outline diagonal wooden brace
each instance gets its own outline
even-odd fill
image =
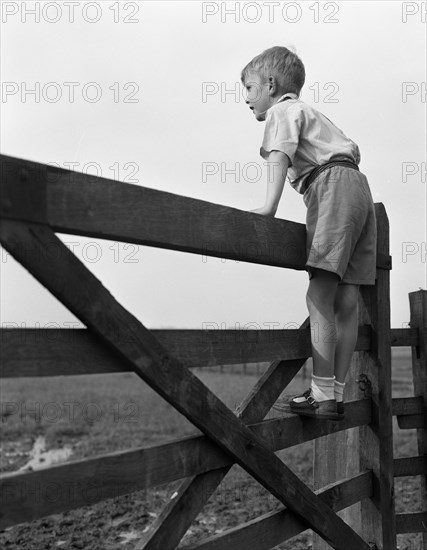
[[[238,418],[188,369],[175,359],[169,356],[149,330],[124,308],[120,305],[96,277],[68,249],[48,226],[0,220],[0,239],[3,245],[23,266],[92,331],[102,339],[112,352],[116,353],[133,368],[134,372],[225,451],[242,467],[287,507],[306,521],[307,525],[322,537],[336,550],[368,550],[369,546],[294,474],[265,444],[259,437]],[[53,246],[59,251],[46,263],[46,250]]]
[[[150,526],[143,538],[134,546],[134,550],[174,550],[198,514],[230,470],[231,466],[210,471],[184,480],[173,497],[165,507],[162,512]],[[290,383],[306,360],[304,359],[273,362],[248,395],[240,405],[238,415],[246,424],[262,420],[285,387]],[[307,328],[309,324],[309,317],[303,324],[301,328]]]

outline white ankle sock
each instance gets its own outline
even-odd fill
[[[336,380],[335,379],[334,394],[335,398],[337,402],[342,402],[343,400],[343,396],[345,387],[345,383],[341,383]]]
[[[326,377],[318,377],[312,374],[311,388],[311,393],[314,399],[319,402],[334,399],[334,389],[335,377],[330,378]],[[306,397],[298,397],[294,398],[294,402],[298,403],[306,400]]]
[[[335,377],[330,378],[328,377],[319,377],[312,374],[311,391],[313,398],[317,401],[322,401],[334,399],[334,385]]]

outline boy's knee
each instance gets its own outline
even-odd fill
[[[316,304],[322,303],[326,304],[334,301],[339,281],[339,276],[334,273],[319,269],[314,269],[312,277],[310,281],[306,296],[307,305],[314,302]]]
[[[339,290],[337,294],[335,306],[337,313],[343,313],[348,315],[357,312],[358,305],[358,301],[359,289],[357,285],[343,285]]]
[[[329,310],[334,311],[334,295],[329,291],[328,291],[320,285],[321,286],[310,286],[306,294],[306,302],[308,310],[311,314],[318,311],[324,311]]]

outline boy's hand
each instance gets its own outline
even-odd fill
[[[263,206],[263,207],[252,210],[249,211],[252,213],[256,213],[261,215],[274,217],[276,212],[274,209],[274,211],[265,206]]]

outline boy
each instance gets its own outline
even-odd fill
[[[304,65],[294,53],[283,47],[272,47],[254,58],[242,71],[241,78],[248,95],[246,102],[257,120],[266,122],[264,137],[260,153],[269,164],[269,178],[265,205],[251,212],[275,217],[287,173],[292,187],[302,195],[307,209],[307,258],[306,269],[309,275],[309,284],[306,299],[310,316],[313,369],[311,387],[304,394],[291,399],[289,406],[292,412],[308,416],[335,419],[344,418],[343,396],[346,377],[358,335],[358,316],[357,312],[359,285],[375,285],[376,265],[376,225],[374,204],[367,179],[359,170],[360,155],[358,146],[321,113],[298,99],[305,77]]]

